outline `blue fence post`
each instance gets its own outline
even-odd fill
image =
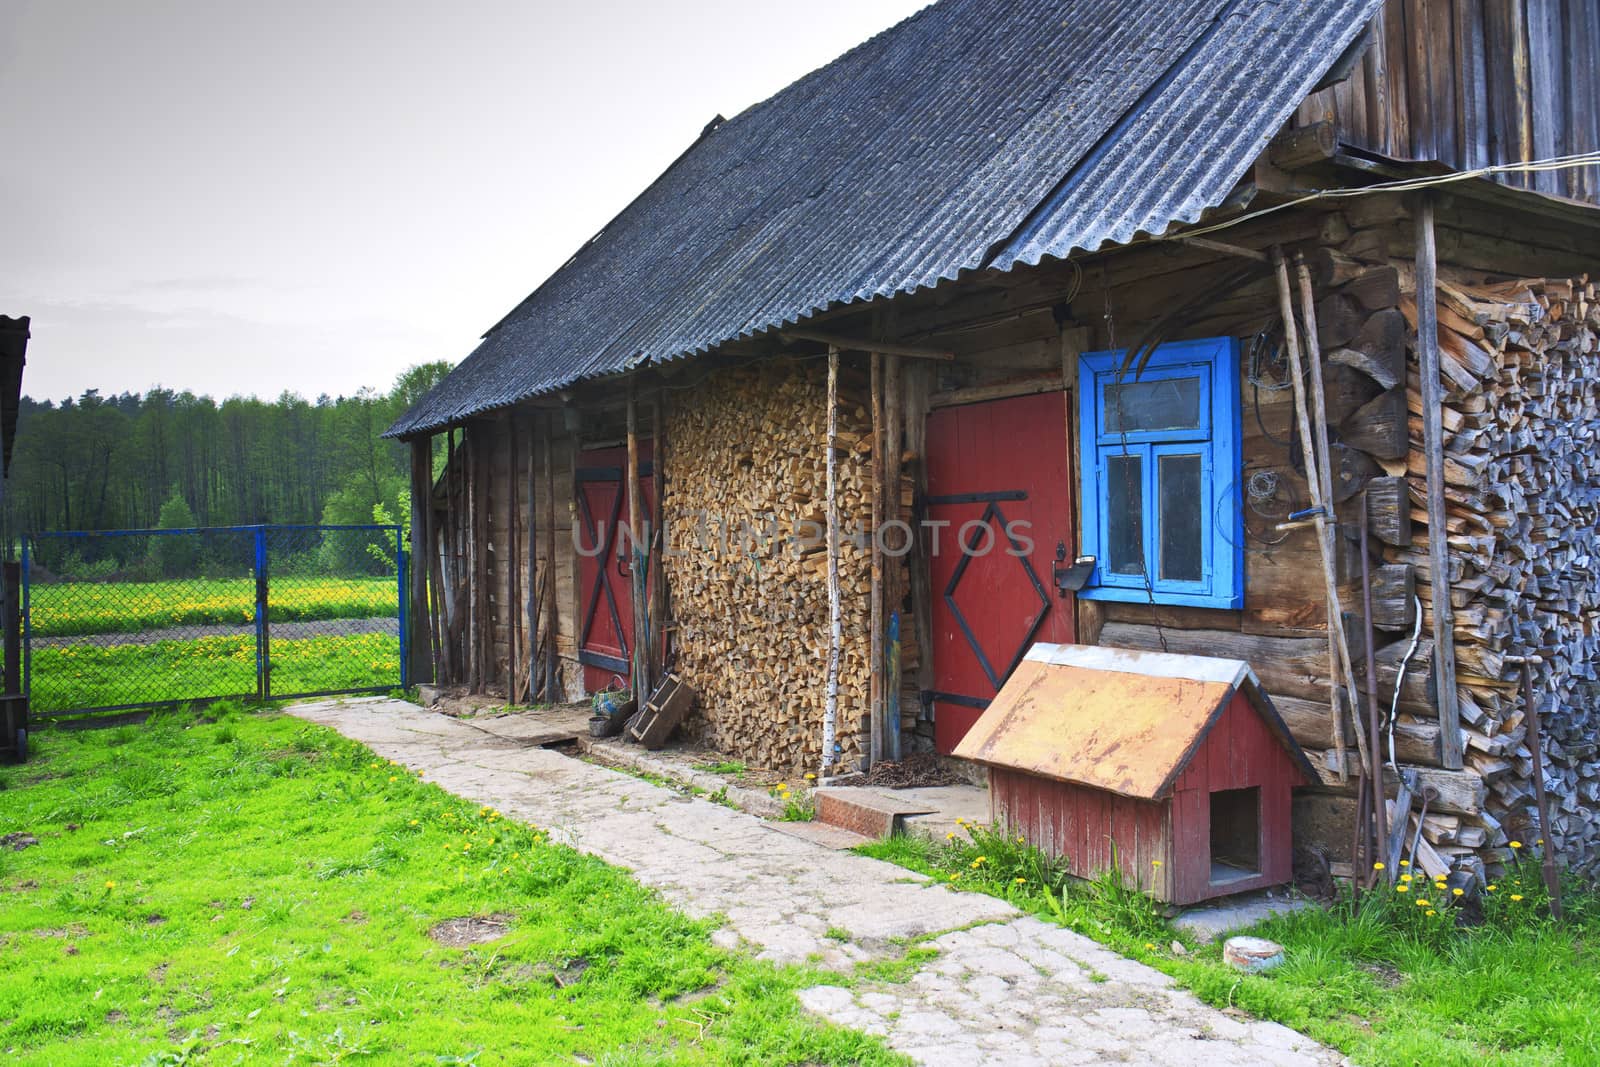
[[[402,690],[409,688],[408,654],[409,646],[408,577],[409,558],[404,542],[403,529],[397,525],[394,529],[396,545],[400,680],[400,686]]]
[[[266,539],[266,529],[258,526],[254,531],[254,548],[256,587],[255,604],[257,680],[257,699],[262,702],[269,700],[271,692],[268,622],[269,589],[268,582]]]
[[[23,660],[21,693],[25,699],[25,705],[31,717],[31,617],[30,611],[31,597],[31,538],[25,533],[22,537],[21,564],[21,620]]]

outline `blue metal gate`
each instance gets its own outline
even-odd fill
[[[32,720],[123,711],[226,698],[265,700],[385,691],[406,687],[407,559],[400,526],[259,525],[186,529],[48,532],[25,536],[22,557],[23,681]]]

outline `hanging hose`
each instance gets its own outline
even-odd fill
[[[1399,770],[1395,755],[1393,734],[1401,691],[1408,665],[1419,644],[1422,625],[1422,608],[1420,597],[1414,594],[1414,609],[1415,619],[1412,637],[1407,650],[1399,665],[1386,728],[1386,736],[1390,767],[1399,775]]]

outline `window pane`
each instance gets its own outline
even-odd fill
[[[1107,567],[1113,574],[1140,575],[1144,574],[1143,551],[1143,512],[1142,457],[1138,455],[1114,455],[1107,459],[1107,504],[1108,524]]]
[[[1162,580],[1199,581],[1203,579],[1202,542],[1202,465],[1200,455],[1163,455],[1158,458],[1160,560],[1158,572]]]
[[[1197,429],[1201,424],[1201,386],[1199,377],[1189,377],[1107,384],[1104,388],[1104,426],[1107,433]]]

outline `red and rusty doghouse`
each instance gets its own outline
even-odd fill
[[[1314,779],[1314,771],[1245,661],[1074,645],[1038,644],[1032,649],[954,753],[988,766],[994,818],[1050,855],[1064,858],[1074,876],[1089,877],[1113,869],[1158,900],[1181,905],[1288,882],[1292,878],[1291,790]]]

